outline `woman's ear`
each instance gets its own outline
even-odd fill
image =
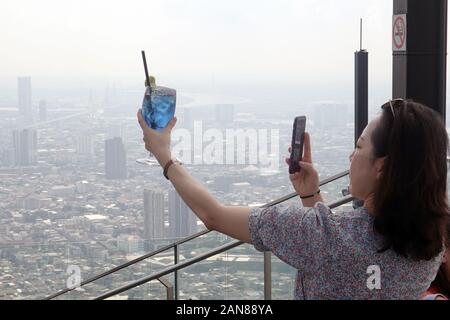
[[[377,158],[374,163],[376,172],[376,178],[378,179],[380,176],[383,170],[386,158],[386,155],[385,157]]]

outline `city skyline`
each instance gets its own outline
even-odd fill
[[[33,107],[36,117],[45,104],[47,122],[36,122],[28,131],[38,133],[35,163],[16,166],[9,162],[14,151],[11,131],[15,128],[9,117],[17,117],[19,110],[3,113],[9,116],[0,119],[0,138],[4,143],[1,149],[0,170],[2,181],[0,188],[0,264],[2,297],[8,299],[41,298],[65,287],[68,269],[78,265],[83,279],[145,253],[146,249],[157,248],[204,229],[195,216],[162,175],[160,169],[136,164],[135,159],[149,156],[140,143],[142,138],[138,130],[135,117],[121,117],[128,112],[105,106],[105,110],[117,110],[113,113],[98,113],[98,108],[86,107],[74,113],[70,108],[55,108],[51,100],[45,103],[34,103]],[[195,176],[209,186],[216,197],[225,203],[258,206],[290,192],[288,178],[283,169],[277,174],[262,171],[254,166],[231,165],[219,166],[200,164],[189,168]],[[205,273],[203,263],[182,274],[198,282],[196,289],[180,284],[180,297],[188,298],[203,297],[241,297],[241,278],[252,279],[246,283],[248,297],[258,297],[261,293],[262,281],[257,270],[262,260],[260,255],[252,250],[241,248],[236,255],[227,255],[204,262],[213,269]],[[214,104],[192,109],[185,121],[203,121],[207,130],[221,123],[230,128],[277,128],[280,132],[280,141],[289,141],[290,129],[286,127],[296,110],[275,117],[265,113],[251,114],[252,104],[241,104],[238,109],[231,104],[224,103],[218,106]],[[338,128],[343,131],[334,138],[325,135],[322,129],[316,128],[317,144],[317,164],[323,175],[331,175],[344,168],[348,160],[344,154],[351,149],[351,129],[342,124]],[[189,258],[199,251],[210,250],[224,242],[223,235],[212,233],[212,235],[180,247],[180,257]],[[104,175],[110,149],[107,144],[112,146],[111,160],[121,160],[126,153],[126,164],[120,161],[112,161],[113,172],[127,171],[126,179],[110,180]],[[133,272],[137,276],[161,266],[169,266],[169,258],[164,253]],[[283,271],[279,274],[283,288],[276,291],[281,296],[290,296],[293,277]],[[327,165],[327,151],[323,147],[326,142],[340,146],[338,160]],[[242,269],[240,276],[220,265],[229,259],[235,259]],[[91,297],[106,288],[100,283],[81,293],[80,298]],[[160,190],[159,204],[152,205],[144,190]],[[209,279],[213,283],[220,283],[225,274],[235,286],[219,284],[214,289],[199,279]],[[333,200],[344,186],[340,183],[323,191]],[[118,275],[113,282],[107,280],[104,284],[119,285],[126,279]],[[131,299],[141,297],[146,293],[139,291],[126,297]],[[153,237],[152,246],[145,247],[148,237]],[[148,296],[158,298],[157,290]],[[30,272],[32,265],[38,266],[35,272]],[[194,99],[190,104],[197,105]]]

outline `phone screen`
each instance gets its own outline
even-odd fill
[[[292,174],[300,171],[300,167],[298,162],[302,160],[303,155],[304,135],[306,127],[306,116],[295,117],[293,128],[292,140],[291,147],[291,156],[290,160],[291,160],[289,168],[289,173]]]

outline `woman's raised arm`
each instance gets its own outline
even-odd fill
[[[205,225],[208,229],[220,232],[239,240],[249,243],[251,242],[248,220],[251,211],[250,207],[223,206],[217,199],[216,200],[208,190],[197,181],[180,165],[175,162],[169,168],[167,172],[169,179],[182,199],[199,218]],[[143,132],[146,149],[154,155],[162,167],[171,160],[170,145],[170,134],[172,129],[176,123],[176,118],[173,118],[165,129],[160,132],[155,131],[148,127],[141,115],[140,111],[138,111],[138,120]]]

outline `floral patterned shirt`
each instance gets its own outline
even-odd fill
[[[364,208],[359,208],[353,211],[335,214],[324,204],[318,201],[313,208],[305,208],[298,204],[289,206],[282,204],[266,208],[253,208],[249,218],[249,225],[253,246],[260,251],[270,251],[282,260],[298,270],[294,295],[294,299],[306,299],[310,300],[327,299],[420,299],[435,278],[441,262],[443,253],[429,261],[416,261],[400,256],[390,249],[382,253],[378,252],[382,245],[382,237],[374,232],[372,215]]]

